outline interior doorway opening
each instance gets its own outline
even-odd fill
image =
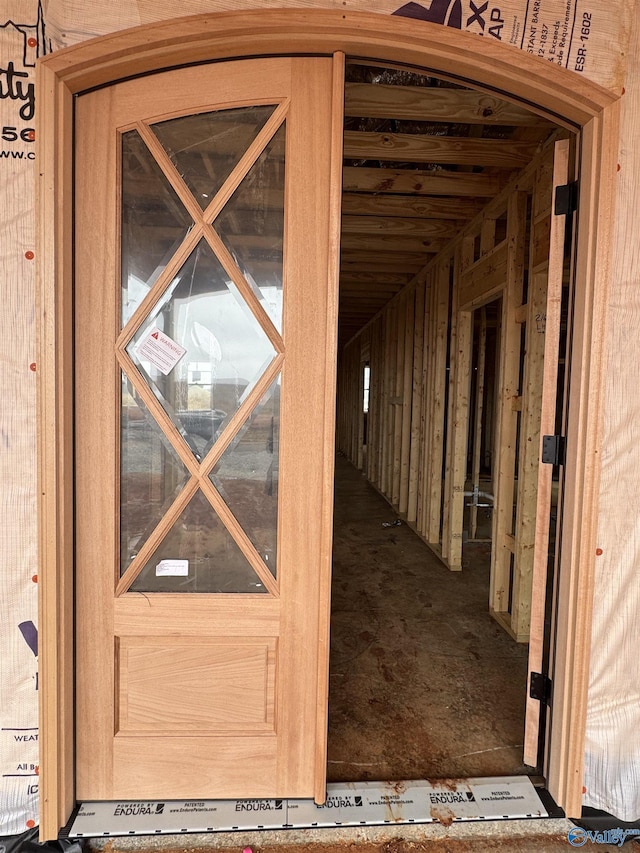
[[[346,80],[344,185],[340,296],[328,770],[329,781],[523,775],[544,776],[545,702],[531,696],[531,671],[544,682],[548,671],[560,466],[540,462],[540,435],[562,433],[564,374],[571,274],[571,217],[554,206],[556,186],[567,183],[575,168],[572,135],[517,106],[451,82],[404,69],[348,61]],[[366,366],[366,415],[362,405]]]

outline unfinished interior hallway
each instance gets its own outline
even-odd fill
[[[393,509],[340,453],[336,461],[330,679],[328,781],[382,780],[503,775],[532,772],[521,763],[527,672],[527,645],[514,642],[488,613],[490,543],[465,544],[462,572],[450,572],[407,525],[383,527],[396,519]]]
[[[534,123],[538,150],[524,152],[518,168],[501,177],[502,187],[466,224],[442,218],[462,209],[461,181],[495,178],[507,165],[505,158],[471,172],[434,169],[420,173],[399,162],[373,167],[378,180],[373,201],[357,197],[366,221],[355,223],[343,196],[337,398],[337,448],[381,497],[377,522],[375,510],[358,510],[371,535],[346,545],[357,502],[337,488],[333,655],[329,775],[336,780],[420,778],[525,773],[539,763],[548,690],[549,590],[553,580],[553,529],[560,457],[543,442],[563,433],[563,396],[571,283],[571,204],[559,204],[558,188],[567,188],[574,161],[573,140],[567,131]],[[407,258],[406,236],[388,236],[385,259],[377,246],[382,232],[443,227],[451,239],[421,238],[431,259],[419,270],[407,270],[405,282],[383,283]],[[368,278],[352,277],[353,250],[349,229],[368,227]],[[350,100],[366,85],[365,99],[398,87],[395,75],[346,86],[347,116],[358,111]],[[399,191],[397,174],[412,174],[414,191],[429,191],[430,212],[412,206]],[[501,127],[482,131],[477,140],[509,151],[514,142]],[[352,133],[374,133],[359,126],[345,133],[345,151],[350,151]],[[412,530],[416,531],[413,556],[403,552]],[[399,528],[381,528],[395,513],[403,522]],[[390,202],[401,207],[402,221],[388,215]],[[383,141],[396,139],[394,124],[383,129]],[[474,142],[474,126],[468,125],[463,143]],[[417,76],[401,81],[416,94]],[[347,164],[345,180],[362,165]],[[431,88],[422,86],[425,104],[432,96]],[[531,120],[523,110],[514,122]],[[406,582],[395,600],[392,588]],[[340,694],[341,680],[354,679]]]

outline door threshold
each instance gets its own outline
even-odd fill
[[[557,816],[557,812],[528,776],[512,776],[418,781],[333,783],[327,785],[327,801],[319,807],[310,799],[275,799],[97,802],[81,802],[60,836],[75,838],[293,829],[441,823],[447,826],[455,822],[543,818]]]

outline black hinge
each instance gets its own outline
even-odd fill
[[[530,690],[529,694],[531,698],[538,700],[547,705],[551,704],[552,681],[547,675],[537,672],[530,672]]]
[[[574,181],[565,185],[560,185],[556,187],[554,211],[555,215],[567,215],[577,210],[578,194],[578,182]]]
[[[566,444],[564,436],[556,435],[544,435],[542,441],[542,450],[541,459],[542,463],[554,465],[564,465],[566,454]]]

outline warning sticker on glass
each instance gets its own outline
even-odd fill
[[[136,353],[140,360],[148,361],[165,375],[169,374],[187,351],[171,338],[158,329],[154,329],[141,340],[136,349]]]
[[[160,561],[157,565],[155,573],[157,577],[165,576],[187,577],[189,573],[189,560],[169,559]]]

